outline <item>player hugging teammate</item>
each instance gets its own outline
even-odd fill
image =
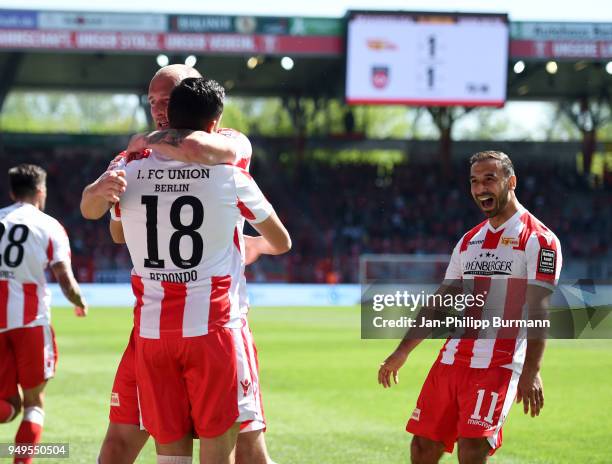
[[[137,299],[135,327],[118,369],[113,388],[109,428],[100,454],[100,463],[132,463],[151,432],[158,442],[159,462],[191,462],[192,431],[202,439],[201,453],[221,452],[221,456],[207,454],[207,462],[229,462],[236,431],[239,427],[235,459],[237,463],[267,464],[272,462],[267,454],[263,433],[266,427],[259,384],[256,350],[246,317],[249,309],[243,269],[262,254],[278,254],[288,250],[291,240],[248,173],[252,151],[248,139],[236,131],[218,128],[223,106],[224,90],[217,82],[202,79],[195,69],[180,65],[172,65],[159,70],[148,87],[151,112],[159,131],[133,138],[127,153],[118,156],[104,174],[84,191],[81,208],[85,218],[98,219],[114,204],[110,232],[117,243],[127,243],[134,263],[133,286]],[[164,382],[148,382],[154,373],[138,362],[138,346],[156,347],[161,343],[175,343],[213,360],[232,352],[226,363],[231,372],[201,372],[192,364],[188,378],[168,378],[164,369]],[[242,424],[225,431],[226,424],[211,424],[211,416],[218,419],[223,414]],[[244,219],[250,221],[262,235],[258,237],[243,236]],[[185,384],[190,391],[167,391]],[[214,364],[209,364],[198,369],[213,369]],[[168,108],[171,92],[174,105]],[[141,413],[146,431],[141,430]],[[154,405],[145,412],[145,404]],[[157,391],[158,383],[166,390]],[[210,399],[201,401],[203,393]],[[165,412],[156,408],[161,403]],[[232,417],[236,409],[240,417]]]

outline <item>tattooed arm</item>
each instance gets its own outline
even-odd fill
[[[160,131],[156,131],[146,134],[138,134],[133,136],[127,149],[128,153],[141,151],[145,148],[151,148],[166,156],[182,162],[215,165],[225,163],[234,163],[236,159],[238,146],[234,140],[218,133],[210,133],[202,131],[196,131],[176,129],[167,129]]]

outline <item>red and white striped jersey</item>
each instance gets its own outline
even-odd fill
[[[154,152],[147,157],[130,162],[125,167],[128,188],[121,198],[119,209],[125,237],[134,267],[132,282],[137,301],[135,315],[135,325],[140,336],[147,338],[158,338],[164,336],[178,336],[189,337],[203,335],[218,327],[241,327],[239,290],[242,256],[236,252],[235,239],[241,216],[255,224],[264,220],[272,213],[272,208],[246,170],[230,165],[208,166],[176,162]]]
[[[547,227],[521,206],[515,214],[498,228],[494,228],[487,219],[464,235],[455,247],[445,277],[446,281],[462,281],[464,292],[482,296],[485,302],[484,307],[466,309],[466,316],[480,319],[483,311],[487,311],[486,319],[490,320],[496,316],[505,320],[527,319],[526,297],[528,285],[540,285],[553,289],[558,281],[562,265],[561,247],[558,239]],[[526,329],[504,327],[498,328],[490,327],[486,329],[464,329],[463,336],[449,338],[441,350],[439,360],[445,364],[456,364],[477,368],[484,368],[501,366],[520,371],[524,363],[526,347]]]
[[[50,311],[51,293],[47,286],[45,272],[46,266],[65,261],[69,266],[71,261],[69,241],[65,230],[58,221],[31,204],[19,202],[0,210],[0,332],[15,328],[45,325],[50,324]]]
[[[239,306],[242,313],[245,317],[249,310],[249,302],[246,284],[245,269],[245,248],[243,231],[244,229],[245,217],[240,217],[236,226],[234,240],[235,247],[234,251],[235,253],[233,266],[239,268],[237,271],[240,277],[235,282],[236,287],[232,290],[238,293]],[[248,138],[240,132],[230,128],[220,128],[217,132],[233,139],[237,142],[236,159],[234,164],[239,167],[249,171],[252,154],[252,147]]]
[[[236,254],[233,259],[233,266],[239,268],[240,278],[236,279],[232,282],[232,292],[237,292],[239,300],[239,305],[243,314],[246,315],[249,309],[249,300],[246,286],[245,267],[245,248],[243,232],[245,219],[240,217],[236,226],[234,240]],[[240,132],[230,128],[219,128],[217,133],[233,139],[237,142],[236,155],[234,165],[249,171],[252,157],[252,146],[248,138]],[[142,153],[129,155],[124,151],[115,157],[111,162],[107,170],[124,169],[126,164],[134,160],[149,156],[152,150],[146,149]],[[120,220],[120,212],[119,203],[110,209],[112,220]]]

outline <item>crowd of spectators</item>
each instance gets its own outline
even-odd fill
[[[467,165],[454,166],[451,176],[444,176],[437,163],[396,165],[392,170],[365,164],[334,164],[306,160],[289,166],[273,158],[254,158],[252,170],[254,177],[285,223],[293,238],[293,250],[285,256],[262,259],[248,270],[248,277],[254,281],[321,282],[358,282],[358,257],[365,253],[448,254],[462,234],[484,219],[470,197]],[[612,187],[610,183],[595,187],[571,168],[532,163],[517,165],[519,201],[556,233],[561,240],[565,258],[601,258],[612,254]],[[48,194],[47,212],[60,220],[69,232],[77,275],[82,281],[105,280],[110,275],[127,276],[131,265],[126,247],[113,244],[109,237],[107,220],[87,221],[80,216],[79,203],[82,189],[105,169],[110,158],[99,155],[28,150],[17,155],[0,157],[0,175],[5,178],[9,167],[20,162],[34,162],[48,170]],[[2,205],[10,202],[4,180],[1,189]]]

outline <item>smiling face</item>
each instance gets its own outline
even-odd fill
[[[470,174],[471,194],[477,205],[488,218],[492,218],[503,212],[511,199],[516,186],[516,177],[513,175],[506,177],[501,161],[494,159],[487,159],[475,162],[471,167]]]
[[[162,130],[168,128],[167,109],[171,93],[180,80],[177,80],[174,76],[166,74],[161,74],[152,79],[149,86],[148,99],[150,106],[151,115],[155,123],[157,130]]]

